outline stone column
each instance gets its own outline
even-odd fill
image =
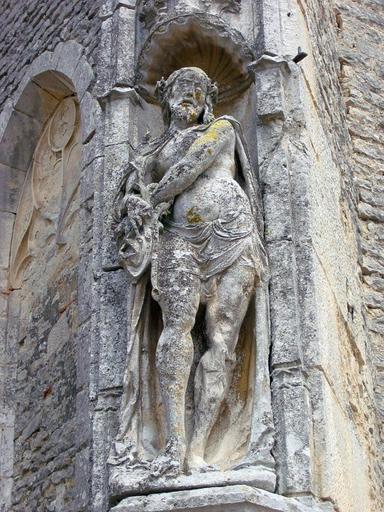
[[[290,153],[290,138],[287,132],[287,122],[297,105],[292,106],[288,89],[293,89],[298,79],[294,64],[279,56],[272,57],[266,54],[252,65],[256,80],[257,112],[259,120],[258,139],[260,178],[263,185],[263,195],[265,218],[265,235],[271,267],[271,278],[270,287],[272,352],[271,356],[272,374],[273,411],[277,430],[275,452],[275,456],[278,463],[278,491],[285,495],[311,494],[311,443],[309,398],[303,368],[302,341],[298,284],[298,266],[296,250],[297,229],[295,225],[295,206],[297,197],[292,184],[292,159]]]
[[[115,243],[111,227],[111,206],[117,185],[123,173],[123,167],[129,160],[131,148],[136,138],[136,109],[140,102],[133,87],[135,40],[135,1],[111,1],[104,2],[100,12],[102,26],[95,91],[102,109],[97,144],[101,157],[95,170],[96,175],[94,197],[94,227],[93,231],[94,255],[93,261],[94,289],[92,320],[89,333],[91,340],[90,389],[94,405],[93,430],[92,507],[94,512],[105,512],[108,508],[108,475],[106,463],[112,440],[116,431],[124,365],[129,317],[130,285],[127,273],[121,270],[116,259]]]

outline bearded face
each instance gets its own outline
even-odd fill
[[[202,76],[196,73],[190,72],[191,73],[186,73],[176,79],[171,88],[168,94],[168,103],[171,116],[171,119],[178,120],[189,125],[197,122],[204,109],[207,92],[207,83]]]

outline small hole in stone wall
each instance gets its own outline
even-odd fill
[[[22,347],[25,345],[26,337],[23,337],[19,342],[19,346]]]
[[[53,393],[53,391],[52,386],[50,386],[44,390],[43,393],[43,398],[45,399],[52,395]]]
[[[339,30],[342,30],[343,28],[343,21],[342,17],[340,13],[336,13],[336,24]]]
[[[291,11],[290,13],[289,11],[287,14],[288,17],[291,17],[292,15]]]
[[[353,306],[349,304],[347,304],[348,315],[350,318],[352,322],[354,320],[354,316],[355,312],[354,306]]]

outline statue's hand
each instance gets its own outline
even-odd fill
[[[158,183],[152,183],[147,186],[148,199],[153,208],[154,207],[157,205],[155,204],[157,204],[155,195],[158,188]]]
[[[122,213],[121,217],[126,218],[137,235],[140,228],[143,224],[146,218],[150,218],[153,214],[153,209],[151,205],[141,197],[139,195],[131,194],[127,194],[124,198],[123,204],[124,204]],[[124,215],[123,210],[125,213]]]

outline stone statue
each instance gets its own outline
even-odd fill
[[[119,431],[110,460],[111,464],[124,464],[133,470],[147,470],[154,475],[204,472],[231,466],[244,455],[250,435],[253,396],[251,373],[256,371],[254,361],[254,312],[252,306],[256,287],[267,273],[267,260],[260,234],[262,227],[261,201],[256,179],[250,164],[239,123],[228,115],[214,119],[213,108],[217,95],[217,87],[200,68],[186,67],[173,72],[168,79],[158,82],[157,89],[166,129],[161,137],[138,148],[136,156],[129,165],[116,197],[115,226],[122,263],[136,281]],[[195,347],[199,338],[200,348]]]

